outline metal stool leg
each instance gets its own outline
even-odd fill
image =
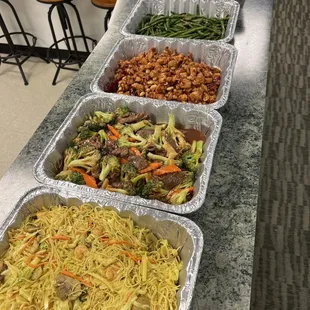
[[[63,10],[64,24],[66,24],[66,27],[69,31],[70,35],[70,39],[72,40],[74,52],[76,59],[80,68],[82,66],[82,62],[80,58],[76,43],[75,38],[71,24],[70,19],[66,10],[64,6],[63,5]],[[63,29],[64,33],[66,32],[64,27]]]
[[[0,27],[7,41],[11,51],[12,55],[15,55],[16,53],[14,44],[11,38],[8,30],[3,19],[1,13],[0,15]],[[16,61],[16,65],[17,65],[24,81],[24,85],[28,85],[28,82],[25,75],[21,64],[17,56],[15,57],[14,57]]]
[[[86,37],[83,26],[82,21],[80,17],[79,11],[78,11],[76,7],[73,3],[69,2],[68,5],[70,5],[74,10],[76,14],[80,29],[81,33],[84,43],[86,51],[86,52],[90,53],[86,39]]]
[[[108,10],[105,17],[104,22],[105,33],[108,29],[108,23],[111,17],[113,10],[113,8],[112,8]]]
[[[55,8],[56,6],[57,8],[57,4],[53,4],[49,9],[48,14],[48,20],[52,35],[57,53],[59,61],[55,75],[53,80],[52,85],[56,85],[57,77],[58,79],[59,72],[61,68],[61,57],[59,48],[54,28],[52,21],[52,13]]]
[[[27,36],[20,20],[16,10],[14,6],[7,0],[3,1],[10,7],[13,14],[20,29],[21,33],[23,36],[27,46],[30,47],[31,47]],[[31,54],[36,57],[38,57],[47,63],[49,63],[49,61],[45,58],[34,52]]]

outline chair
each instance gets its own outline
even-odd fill
[[[54,43],[49,47],[47,57],[51,62],[55,63],[57,69],[53,80],[52,85],[56,85],[58,76],[61,69],[64,69],[73,71],[77,71],[80,69],[72,68],[72,64],[73,65],[77,64],[80,68],[90,53],[87,41],[92,41],[93,47],[97,44],[96,40],[95,40],[85,35],[84,29],[83,27],[81,18],[78,10],[71,0],[36,0],[41,3],[50,5],[48,12],[48,20],[52,35],[53,41]],[[64,37],[58,40],[57,39],[52,19],[52,14],[55,8],[57,9],[58,15],[61,25]],[[81,35],[76,35],[74,34],[70,19],[66,9],[66,5],[70,7],[74,10],[78,23],[80,30]],[[64,42],[67,48],[68,54],[67,58],[63,61],[59,45],[60,42]],[[77,46],[77,39],[82,39],[85,48],[86,54],[80,51]],[[52,49],[55,49],[57,54],[58,59],[54,60],[50,55]]]
[[[3,17],[0,12],[0,27],[3,33],[3,34],[0,38],[5,38],[9,46],[10,52],[8,56],[0,57],[0,64],[3,63],[13,65],[17,65],[18,67],[24,82],[24,86],[29,84],[24,72],[22,66],[30,57],[38,57],[47,63],[49,63],[49,61],[43,57],[34,52],[34,48],[36,44],[37,38],[33,35],[29,33],[25,32],[16,10],[9,0],[0,0],[0,2],[3,2],[9,6],[18,25],[20,31],[16,32],[9,32],[9,31],[6,25]],[[17,50],[12,38],[17,35],[21,35],[24,40],[26,45],[26,49],[22,51]],[[15,59],[15,62],[9,61],[11,59]],[[32,45],[30,42],[30,37],[32,40]],[[22,60],[19,58],[23,58]]]

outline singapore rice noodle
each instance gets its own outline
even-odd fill
[[[28,217],[18,229],[9,230],[9,248],[3,256],[0,262],[0,297],[1,309],[22,309],[26,310],[45,309],[67,310],[73,309],[137,310],[141,309],[158,310],[173,310],[178,308],[176,294],[179,288],[178,281],[182,263],[178,254],[178,250],[169,245],[167,240],[159,239],[148,229],[136,226],[131,218],[122,218],[115,211],[94,207],[88,204],[72,207],[55,206],[41,211]]]

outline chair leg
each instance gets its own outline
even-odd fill
[[[53,80],[52,85],[56,85],[57,80],[62,63],[61,58],[59,47],[58,45],[56,36],[52,20],[52,13],[57,4],[53,4],[49,9],[48,14],[48,20],[52,35],[57,53],[59,61],[55,75]]]
[[[20,20],[17,12],[15,8],[9,1],[5,1],[7,5],[9,5],[18,25],[20,29],[20,31],[23,36],[27,46],[30,48],[31,46],[27,36]],[[49,61],[45,58],[41,56],[37,53],[33,52],[32,55],[36,57],[38,57],[47,63],[49,63]]]
[[[78,10],[74,4],[70,2],[70,3],[67,4],[70,5],[74,10],[76,14],[80,29],[82,37],[84,42],[85,48],[87,53],[90,53],[90,50],[89,50],[87,42],[86,37],[83,26],[82,21],[80,17],[79,11]]]
[[[12,55],[15,55],[16,53],[15,49],[14,44],[11,38],[8,30],[3,19],[2,15],[0,13],[0,27],[7,41],[11,51]],[[24,82],[24,85],[28,85],[28,82],[25,75],[21,64],[17,56],[15,57],[16,63],[18,67]]]
[[[67,28],[69,31],[71,40],[72,40],[73,47],[75,56],[78,62],[79,67],[83,66],[82,65],[82,60],[81,62],[80,58],[76,42],[72,27],[70,20],[70,19],[66,10],[64,6],[62,5],[63,7],[64,21],[66,24]],[[65,33],[65,30],[64,31]]]
[[[106,14],[104,21],[104,27],[106,33],[108,29],[108,23],[111,17],[113,11],[113,7],[112,9],[109,9]]]

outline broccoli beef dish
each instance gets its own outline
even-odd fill
[[[55,179],[120,193],[127,195],[139,196],[148,199],[156,199],[169,204],[179,205],[187,202],[193,197],[194,189],[195,174],[200,164],[206,137],[200,131],[192,129],[176,129],[175,118],[173,114],[168,114],[168,123],[160,123],[154,124],[146,113],[133,113],[126,107],[119,107],[113,112],[95,111],[94,115],[88,116],[83,125],[79,127],[77,135],[64,153],[61,172],[56,175]]]

